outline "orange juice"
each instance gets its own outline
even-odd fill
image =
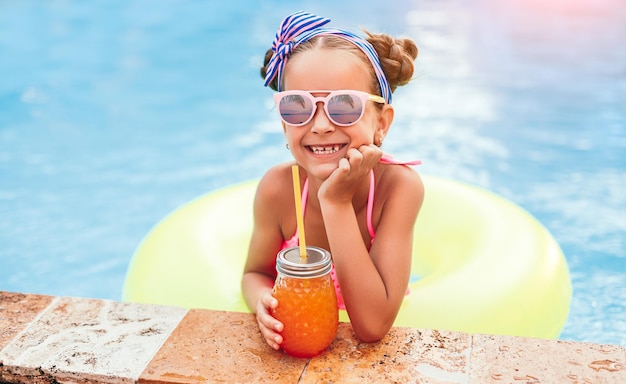
[[[271,314],[285,325],[282,332],[283,342],[280,347],[288,354],[298,357],[311,357],[319,354],[330,345],[336,334],[338,323],[338,311],[337,300],[334,286],[330,276],[330,271],[332,267],[329,253],[321,248],[313,247],[307,247],[307,259],[301,259],[298,248],[294,247],[279,252],[276,266],[278,273],[274,287],[273,295],[278,301],[278,306]]]

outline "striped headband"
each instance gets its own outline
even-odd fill
[[[362,50],[370,61],[376,75],[382,96],[389,105],[391,103],[392,95],[391,88],[382,69],[377,53],[371,44],[361,37],[351,32],[344,30],[332,28],[324,28],[323,26],[331,21],[330,19],[321,17],[303,11],[287,16],[283,21],[275,36],[272,46],[273,54],[266,67],[265,86],[268,86],[272,82],[274,78],[277,78],[277,90],[281,92],[281,82],[285,65],[289,56],[298,45],[320,35],[333,35],[339,37],[352,43]]]

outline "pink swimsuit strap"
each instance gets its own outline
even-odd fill
[[[370,170],[370,184],[368,196],[366,216],[366,222],[369,234],[371,239],[370,244],[374,242],[375,233],[372,222],[372,218],[374,202],[375,183],[375,179],[373,170]]]
[[[384,164],[401,165],[418,165],[422,164],[422,160],[404,161],[395,161],[391,155],[384,154],[381,158],[379,162]]]
[[[374,200],[375,182],[374,173],[372,169],[370,172],[370,185],[368,198],[367,213],[367,219],[366,219],[368,231],[371,237],[371,242],[373,242],[375,236],[375,232],[372,224],[373,204]],[[419,160],[404,162],[400,162],[395,160],[389,155],[383,155],[380,160],[380,163],[386,164],[403,165],[418,165],[422,162]]]

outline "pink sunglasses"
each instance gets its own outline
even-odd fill
[[[317,103],[322,101],[326,113],[331,122],[340,126],[349,126],[358,122],[363,117],[366,102],[371,101],[384,104],[385,100],[380,96],[370,94],[366,92],[351,90],[321,91],[316,90],[312,91],[293,90],[289,91],[285,91],[274,94],[274,100],[277,106],[282,122],[294,126],[302,126],[308,123],[313,117],[317,109]],[[315,97],[311,93],[329,93],[324,97]]]

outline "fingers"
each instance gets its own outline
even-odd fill
[[[361,163],[370,168],[380,161],[383,153],[380,147],[374,145],[373,143],[369,145],[364,145],[358,148],[358,150],[362,157]]]
[[[340,159],[337,167],[324,182],[318,192],[318,197],[332,201],[350,201],[353,197],[359,182],[363,180],[376,165],[382,156],[382,150],[378,147],[374,145],[364,145],[357,148],[349,148],[346,154],[345,158]]]
[[[377,164],[382,156],[382,150],[378,147],[372,144],[360,146],[359,148],[351,148],[347,151],[346,158],[348,160],[349,172],[358,171],[358,176],[368,172]],[[340,161],[340,167],[342,165]]]
[[[349,167],[355,169],[359,167],[362,163],[364,158],[362,152],[358,149],[354,148],[350,148],[347,152],[346,157],[349,163]]]
[[[343,158],[339,160],[339,161],[337,169],[340,174],[346,175],[350,172],[351,166],[350,162],[348,158]]]
[[[257,305],[256,316],[260,331],[267,344],[274,349],[278,350],[283,340],[282,336],[277,332],[282,332],[283,328],[283,324],[271,316],[271,309],[275,309],[278,305],[278,301],[269,293],[261,296]]]

